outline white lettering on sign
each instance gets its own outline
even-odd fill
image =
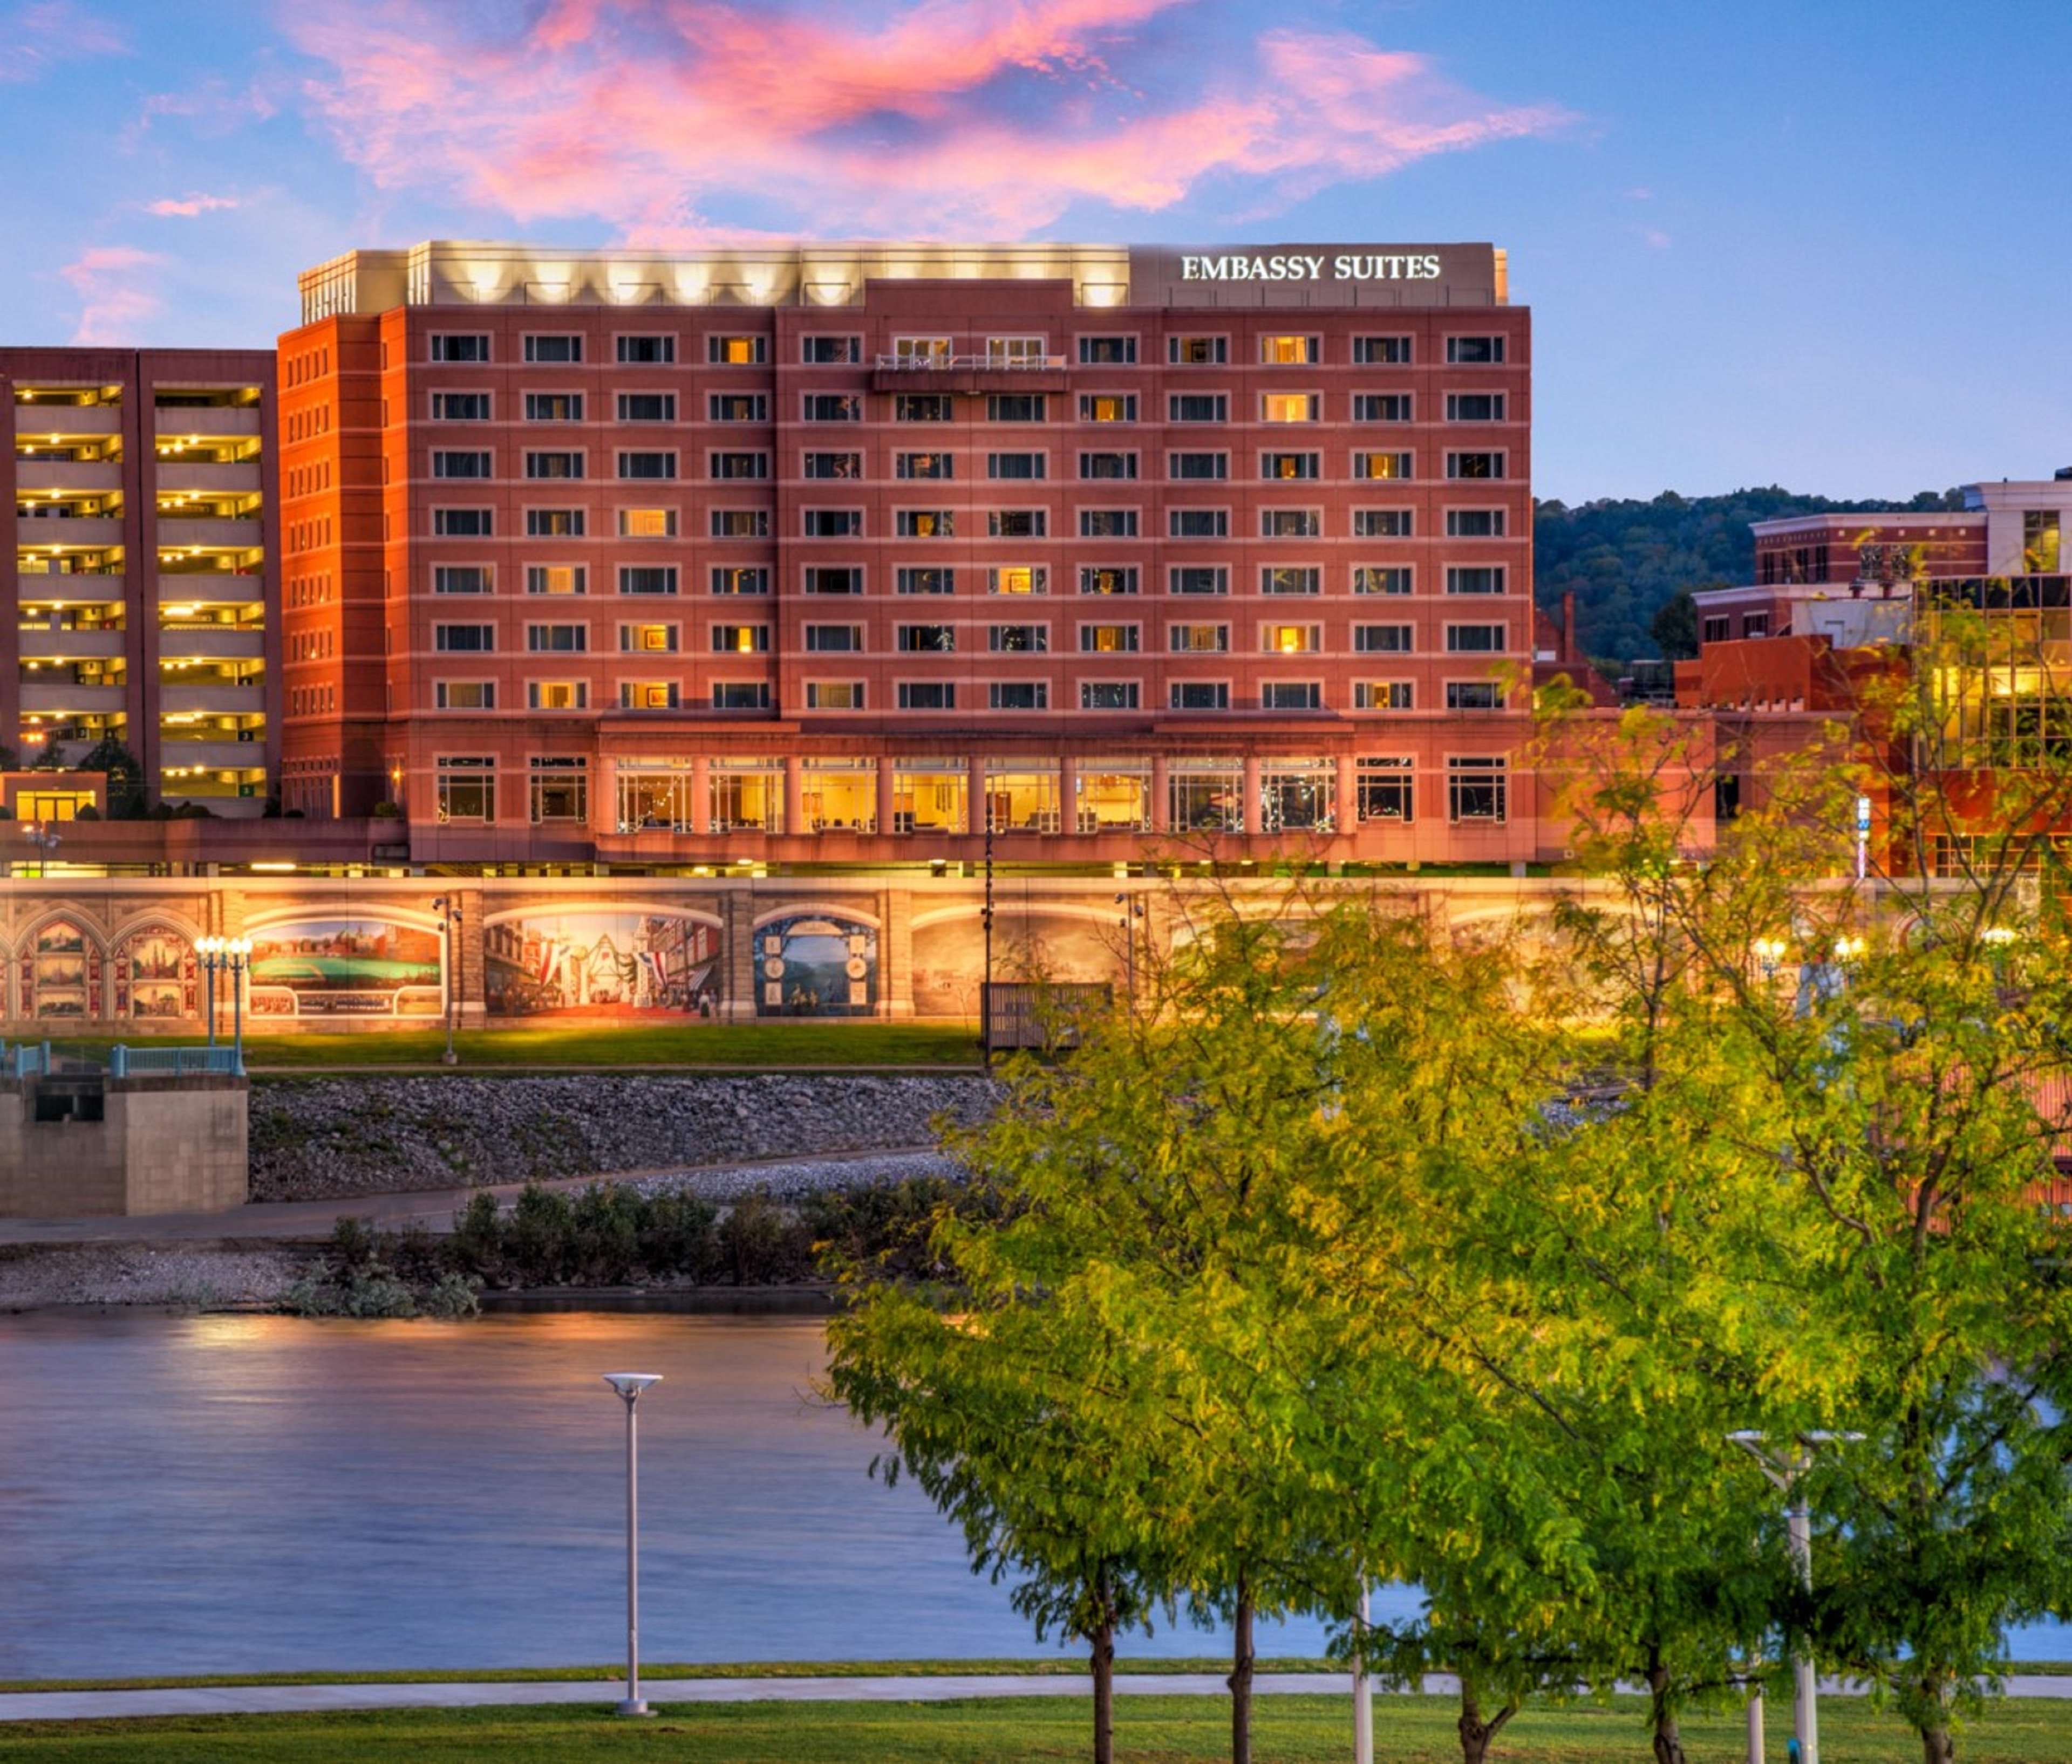
[[[1183,254],[1181,258],[1182,281],[1321,281],[1326,279],[1326,260],[1323,256],[1297,253],[1256,255],[1234,252],[1213,255]],[[1440,257],[1429,253],[1339,253],[1328,260],[1330,281],[1437,280],[1441,276]]]

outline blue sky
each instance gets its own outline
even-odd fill
[[[211,9],[101,0],[0,0],[0,228],[18,243],[0,279],[0,341],[249,344],[294,322],[295,272],[349,247],[443,236],[689,243],[746,232],[1178,241],[1491,240],[1510,250],[1513,293],[1536,314],[1537,490],[1571,500],[1770,482],[1840,496],[1890,494],[2072,466],[2072,354],[2057,343],[2072,255],[2062,203],[2072,128],[2055,72],[2072,62],[2072,6],[2016,0],[1957,14],[1945,5],[1539,0],[238,0]]]

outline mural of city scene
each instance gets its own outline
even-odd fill
[[[438,1017],[443,1010],[441,940],[437,932],[371,913],[302,917],[253,926],[248,1000],[250,1014],[260,1018]]]
[[[711,1018],[719,1012],[722,977],[718,927],[683,914],[602,908],[495,917],[484,925],[486,1008],[491,1015],[533,1017],[564,1014],[636,1016],[660,1012]]]
[[[78,1019],[97,1017],[100,1012],[98,957],[80,925],[67,919],[47,922],[36,930],[28,948],[23,952],[20,964],[23,1012],[28,1016],[42,1019]]]
[[[869,1015],[875,1010],[878,984],[878,935],[874,928],[859,921],[830,913],[805,913],[767,921],[755,930],[756,1010],[760,1016],[836,1016]]]
[[[1002,905],[995,915],[992,972],[996,980],[1120,985],[1124,976],[1121,922]],[[977,1016],[980,984],[986,973],[983,917],[972,911],[915,925],[913,933],[912,1003],[917,1016]]]
[[[118,953],[116,968],[116,1015],[146,1021],[193,1016],[197,1008],[196,958],[186,938],[166,930],[148,929],[132,934]]]

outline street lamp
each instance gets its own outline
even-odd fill
[[[1123,910],[1120,922],[1125,940],[1126,984],[1128,999],[1133,1007],[1135,1003],[1137,931],[1136,923],[1146,917],[1146,909],[1142,902],[1125,893],[1119,892],[1114,896],[1115,904]]]
[[[249,937],[224,940],[224,959],[232,978],[233,1010],[233,1067],[240,1075],[244,1070],[242,1060],[242,986],[253,946]]]
[[[27,840],[38,848],[41,855],[37,868],[39,879],[47,877],[47,867],[51,855],[60,843],[61,836],[40,819],[32,823],[25,831]]]
[[[649,1386],[661,1380],[661,1375],[624,1372],[604,1374],[602,1378],[625,1402],[627,1422],[627,1664],[625,1697],[618,1706],[617,1713],[626,1717],[645,1717],[651,1712],[639,1690],[638,1633],[638,1446],[635,1410],[639,1395]]]
[[[1759,937],[1754,940],[1752,948],[1765,981],[1773,981],[1789,949],[1782,938]]]
[[[1810,1512],[1804,1496],[1795,1491],[1816,1450],[1822,1446],[1859,1441],[1864,1436],[1857,1433],[1814,1431],[1800,1435],[1787,1456],[1781,1457],[1770,1450],[1765,1434],[1758,1430],[1741,1430],[1725,1436],[1753,1458],[1774,1486],[1787,1496],[1787,1539],[1802,1590],[1810,1594],[1812,1586],[1810,1540]],[[1815,1665],[1810,1650],[1803,1642],[1793,1650],[1794,1691],[1794,1730],[1799,1764],[1819,1764]],[[1750,1714],[1750,1758],[1759,1764],[1761,1752],[1760,1692]]]
[[[436,898],[432,905],[439,916],[442,948],[442,972],[446,1044],[441,1062],[448,1066],[457,1065],[454,1037],[455,993],[453,970],[454,933],[462,923],[462,911],[457,900],[442,896]]]
[[[206,1015],[208,1044],[212,1048],[216,1044],[216,974],[221,966],[226,940],[213,934],[204,936],[197,940],[196,946],[207,977],[206,999]]]

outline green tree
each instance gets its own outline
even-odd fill
[[[148,793],[140,764],[128,747],[113,734],[105,736],[81,757],[77,769],[106,773],[109,818],[131,819],[142,817],[149,806]]]
[[[1671,661],[1696,658],[1699,652],[1700,631],[1693,588],[1681,588],[1657,609],[1649,625],[1650,634],[1662,658]],[[1704,588],[1727,585],[1720,583],[1706,583]]]

